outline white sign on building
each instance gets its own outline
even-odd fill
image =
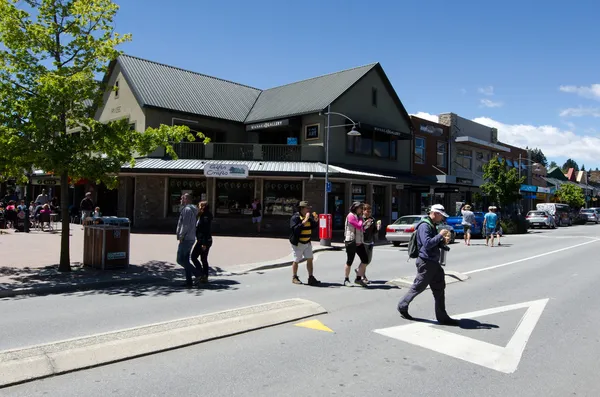
[[[206,177],[221,178],[238,178],[243,179],[248,177],[249,173],[249,169],[247,165],[239,164],[206,164],[204,167],[204,174]]]

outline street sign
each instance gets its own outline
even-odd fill
[[[375,330],[376,333],[428,349],[501,372],[509,374],[516,371],[527,343],[549,300],[548,298],[534,301],[488,309],[452,316],[458,319],[462,318],[466,319],[480,317],[522,309],[527,309],[509,342],[505,347],[492,344],[433,327],[436,323],[418,323]]]
[[[332,191],[332,183],[328,181],[326,184],[326,191],[327,193],[331,193]]]
[[[298,143],[298,138],[294,137],[287,137],[287,145],[297,145]]]

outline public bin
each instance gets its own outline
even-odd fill
[[[94,218],[91,223],[86,223],[84,227],[84,238],[83,261],[83,265],[104,270],[110,269],[125,268],[129,265],[130,255],[130,222],[128,218],[108,217],[102,217],[100,218]]]
[[[319,214],[319,236],[321,244],[327,246],[331,245],[332,233],[332,214]]]

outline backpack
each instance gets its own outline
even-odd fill
[[[430,227],[434,227],[429,220],[423,220],[419,222],[415,228],[415,230],[410,237],[408,244],[408,253],[409,259],[414,259],[418,258],[419,254],[419,246],[417,240],[417,232],[420,225],[424,223],[428,224]]]

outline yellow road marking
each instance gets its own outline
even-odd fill
[[[311,320],[295,324],[295,326],[297,326],[316,330],[328,332],[333,332],[331,333],[335,332],[318,320],[314,319],[315,320]]]

